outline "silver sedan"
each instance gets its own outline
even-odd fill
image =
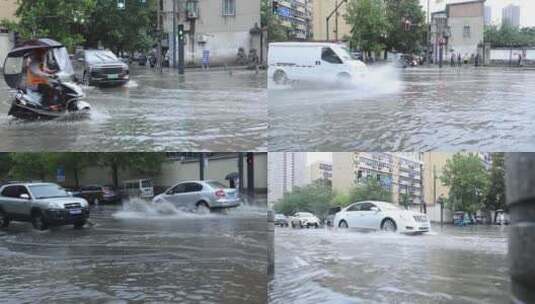
[[[168,202],[172,204],[176,207],[183,210],[192,211],[200,213],[211,210],[218,209],[230,208],[239,206],[241,202],[239,195],[236,189],[229,188],[222,184],[216,181],[186,181],[175,185],[163,193],[156,196],[153,200],[155,204]]]

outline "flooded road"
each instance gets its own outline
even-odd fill
[[[444,226],[444,230],[440,231],[440,227],[434,228],[435,232],[419,236],[411,236],[383,233],[362,233],[351,231],[341,231],[326,229],[310,229],[296,230],[289,228],[275,228],[275,272],[274,279],[270,284],[270,303],[327,303],[331,304],[374,303],[507,303],[510,283],[506,258],[507,252],[507,227],[489,226],[456,227]]]
[[[71,122],[35,122],[31,123],[12,120],[7,117],[11,95],[5,83],[0,81],[0,151],[166,151],[177,150],[242,151],[265,150],[267,145],[267,111],[265,81],[265,73],[257,74],[253,71],[235,71],[231,73],[224,71],[189,71],[185,77],[181,77],[173,71],[164,70],[163,74],[148,68],[133,67],[131,73],[132,80],[125,87],[113,88],[104,88],[88,87],[84,89],[88,101],[93,107],[94,111],[90,120]]]
[[[267,275],[266,218],[265,207],[240,207],[227,214],[194,215],[171,211],[156,213],[127,205],[123,207],[106,206],[92,209],[92,220],[96,225],[77,231],[68,226],[42,232],[32,231],[31,224],[13,222],[8,229],[0,231],[0,298],[7,303],[245,303],[265,303],[267,299]]]
[[[371,68],[370,76],[358,82],[350,89],[324,89],[322,84],[306,88],[271,87],[268,93],[270,125],[269,138],[269,151],[343,151],[352,150],[375,151],[480,150],[489,151],[530,151],[535,149],[535,78],[535,70],[487,68],[477,69],[465,66],[461,69],[413,68],[403,70],[383,67],[377,69]]]

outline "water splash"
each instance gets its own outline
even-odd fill
[[[177,208],[173,205],[171,203],[165,202],[155,204],[155,203],[138,198],[134,198],[123,202],[122,210],[116,212],[111,216],[117,219],[136,219],[159,218],[193,218],[215,216],[211,214],[200,214],[188,212]]]

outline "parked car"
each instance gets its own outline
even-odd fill
[[[136,198],[151,199],[154,197],[154,187],[151,179],[138,179],[132,180],[124,181],[121,189],[121,196],[128,199],[132,198]]]
[[[210,210],[238,207],[241,203],[241,201],[237,190],[226,186],[216,181],[186,181],[177,184],[167,190],[163,193],[154,197],[153,202],[157,204],[167,202],[172,204],[179,208],[187,211],[202,212]]]
[[[129,80],[129,69],[128,65],[119,59],[115,54],[108,50],[80,50],[75,55],[74,66],[76,78],[83,80],[81,81],[87,85],[125,85]]]
[[[335,207],[329,209],[328,214],[325,220],[325,224],[329,227],[333,227],[334,225],[334,220],[336,213],[338,213],[341,209],[341,207]]]
[[[288,227],[289,225],[288,217],[283,214],[276,214],[274,224],[277,226],[284,227]]]
[[[342,45],[333,43],[299,42],[285,42],[281,43],[272,43],[269,45],[268,72],[268,77],[273,80],[276,84],[282,85],[294,81],[309,81],[325,83],[326,82],[342,83],[362,77],[367,70],[366,66],[362,61],[354,59],[348,49]]]
[[[421,213],[403,209],[391,203],[376,201],[364,201],[351,204],[336,214],[334,221],[337,228],[354,228],[366,230],[379,230],[392,232],[409,233],[422,233],[430,231],[430,223],[426,215]]]
[[[474,223],[468,213],[467,213],[463,211],[458,211],[453,214],[453,224],[459,226],[470,225]]]
[[[89,206],[86,200],[82,198],[73,197],[66,191],[57,184],[49,183],[19,183],[17,184],[8,184],[0,187],[0,227],[4,228],[8,226],[11,221],[16,221],[31,222],[34,228],[38,230],[46,230],[49,226],[62,225],[68,225],[72,224],[76,228],[80,228],[84,226],[89,216]]]
[[[111,203],[120,201],[121,197],[119,193],[115,190],[113,186],[105,185],[107,186],[97,185],[87,185],[81,187],[77,196],[81,197],[87,200],[91,204],[107,203]]]
[[[306,227],[307,228],[313,227],[315,228],[319,228],[320,222],[320,220],[316,216],[309,212],[298,212],[294,214],[294,216],[290,218],[290,221],[292,228],[298,228],[296,227],[302,228]]]
[[[508,225],[509,223],[509,216],[504,210],[500,209],[496,210],[495,220],[495,224],[500,225]]]

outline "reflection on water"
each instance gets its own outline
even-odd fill
[[[507,227],[477,226],[463,228],[447,227],[443,230],[420,236],[411,236],[383,233],[363,233],[323,229],[317,230],[296,230],[285,228],[277,229],[275,235],[275,244],[276,266],[274,279],[270,284],[270,303],[504,303],[508,302],[509,280],[506,260],[507,248]]]
[[[92,210],[92,220],[96,225],[80,230],[63,227],[44,232],[33,231],[30,224],[12,223],[8,229],[0,231],[0,298],[9,303],[99,303],[129,303],[133,302],[174,303],[265,303],[267,299],[267,268],[266,225],[265,216],[245,212],[238,216],[181,216],[113,217],[122,211],[122,207],[101,206]]]
[[[349,150],[380,151],[473,150],[502,151],[504,146],[517,151],[533,150],[535,139],[535,126],[532,122],[535,117],[535,105],[532,101],[535,95],[535,72],[515,69],[477,69],[466,67],[460,70],[417,68],[388,73],[388,69],[372,74],[371,78],[355,84],[352,88],[328,88],[320,83],[313,88],[276,88],[268,90],[268,104],[270,125],[268,141],[270,151],[345,151]]]
[[[132,151],[193,150],[244,151],[266,149],[267,117],[267,102],[264,73],[259,74],[249,71],[235,71],[231,74],[223,71],[200,72],[196,71],[189,72],[186,76],[179,76],[171,71],[166,71],[162,74],[149,69],[134,68],[132,72],[132,80],[125,87],[109,88],[84,87],[87,99],[93,108],[91,119],[82,121],[23,122],[7,118],[11,94],[4,83],[0,82],[0,151],[33,151],[37,150],[62,151]]]

